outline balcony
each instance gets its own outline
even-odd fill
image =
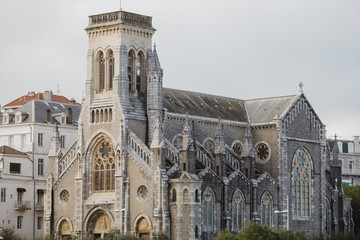
[[[42,202],[36,202],[35,206],[35,210],[38,211],[43,211],[44,209],[44,203]]]
[[[14,208],[16,210],[23,211],[27,210],[31,210],[31,202],[29,201],[15,201]]]

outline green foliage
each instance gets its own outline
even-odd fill
[[[360,186],[358,185],[353,186],[347,185],[343,185],[343,188],[345,195],[352,197],[351,206],[353,210],[353,214],[354,226],[355,224],[354,230],[355,234],[360,234]]]
[[[8,227],[2,227],[1,236],[2,236],[4,240],[18,240],[22,239],[15,233],[15,231],[14,227],[6,228]]]
[[[227,229],[224,230],[220,232],[220,234],[213,240],[235,240],[239,239],[238,235],[237,235],[230,233],[231,232]]]
[[[161,232],[153,234],[152,239],[159,240],[170,240],[170,239],[165,233]]]
[[[244,240],[278,240],[278,234],[277,234],[268,227],[266,226],[261,226],[258,224],[253,222],[249,222],[251,223],[244,229],[239,233],[239,239]]]

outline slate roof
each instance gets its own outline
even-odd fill
[[[28,157],[27,156],[27,154],[12,148],[8,146],[6,146],[4,145],[0,147],[0,154],[16,155],[20,155]]]
[[[277,97],[269,98],[257,99],[249,100],[245,100],[245,104],[247,111],[249,120],[251,124],[258,123],[268,123],[273,121],[283,113],[292,103],[296,97],[296,95],[292,95],[290,96]]]
[[[247,120],[244,102],[243,100],[207,94],[193,92],[173,89],[163,88],[163,105],[169,112],[174,113],[185,114],[189,113],[189,115],[213,118],[219,118],[229,120],[242,122],[246,122]]]
[[[229,120],[241,122],[245,122],[249,121],[251,124],[260,123],[271,123],[289,107],[297,96],[297,95],[286,96],[269,98],[246,100],[237,99],[207,94],[193,92],[173,89],[163,88],[163,105],[170,113],[187,114],[194,116],[214,118],[220,118],[224,120]]]
[[[77,121],[79,117],[81,109],[80,105],[67,104],[50,101],[38,100],[36,99],[26,103],[10,114],[14,114],[17,112],[23,113],[26,117],[23,118],[22,123],[36,122],[40,123],[44,123],[46,119],[46,110],[50,110],[50,116],[54,114],[63,113],[65,114],[67,108],[72,108],[72,125],[77,127],[78,123]],[[50,119],[50,124],[55,124],[55,119],[52,117]]]

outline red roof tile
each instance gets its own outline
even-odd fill
[[[43,93],[36,93],[35,95],[35,92],[28,92],[28,94],[20,97],[9,103],[3,106],[4,109],[9,108],[21,106],[32,100],[36,99],[40,100],[44,100]],[[63,96],[59,95],[53,95],[52,97],[52,101],[55,102],[69,104],[71,104],[71,102],[74,99],[70,100]],[[75,104],[77,105],[81,105],[80,104],[76,102]]]
[[[0,154],[18,155],[28,156],[27,155],[27,154],[12,148],[8,146],[3,145],[3,146],[0,147]]]

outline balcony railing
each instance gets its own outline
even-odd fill
[[[43,211],[44,209],[44,203],[42,202],[36,202],[35,206],[35,210],[39,211]]]
[[[31,210],[31,202],[29,201],[15,201],[14,205],[14,209],[16,210],[23,211],[27,210]]]

